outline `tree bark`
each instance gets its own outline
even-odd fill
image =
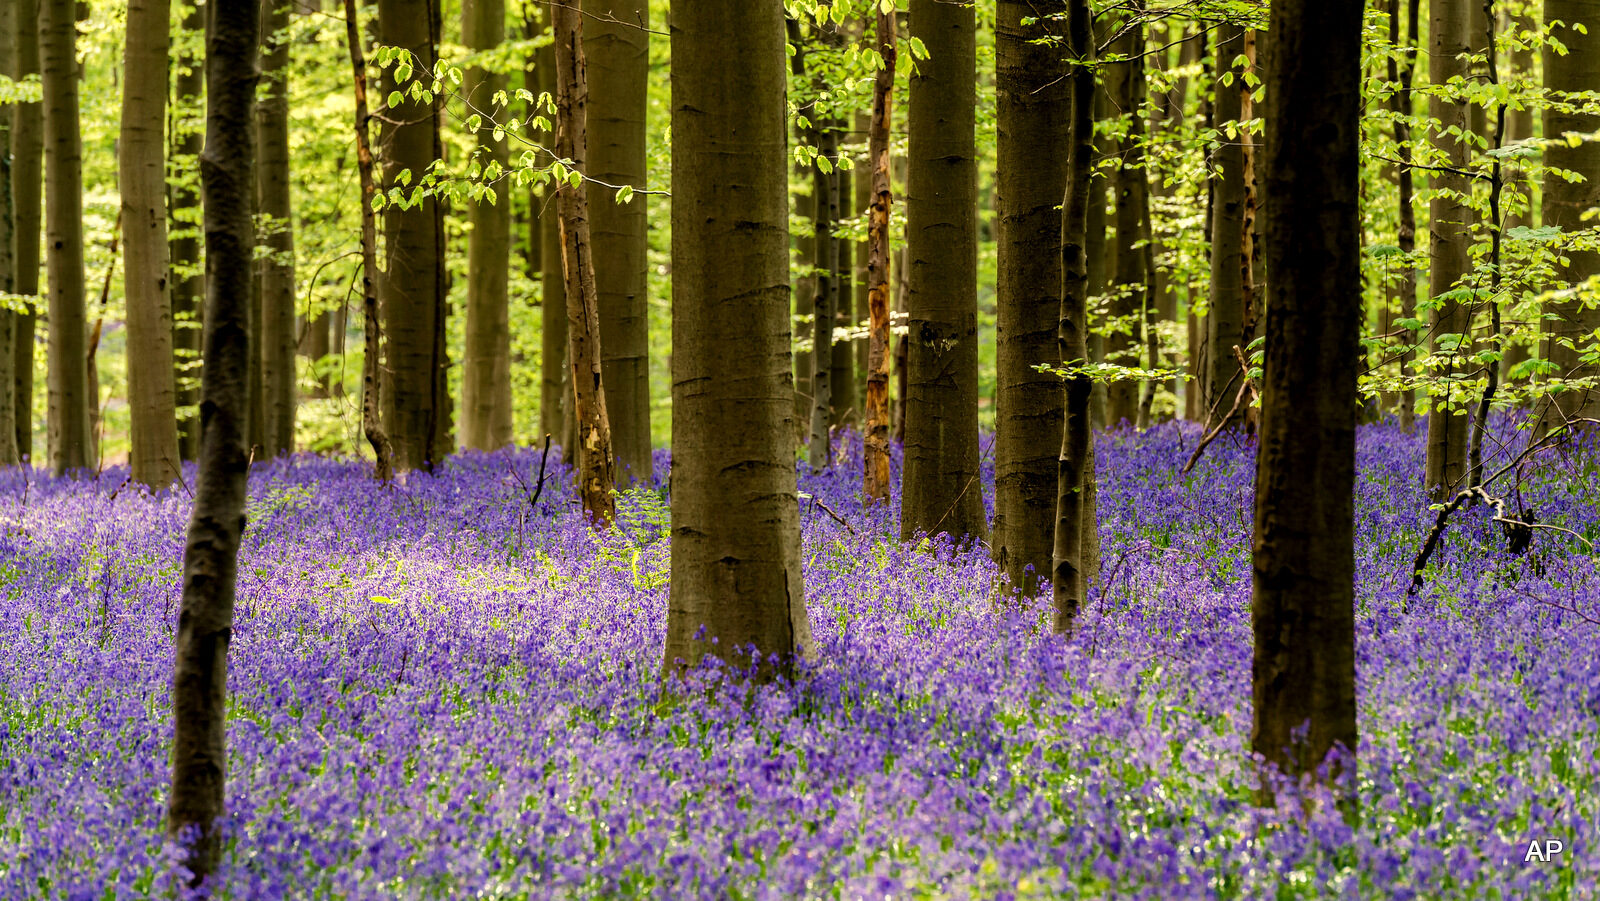
[[[875,14],[874,44],[885,65],[874,76],[873,104],[868,137],[872,200],[868,215],[868,243],[867,266],[869,335],[863,447],[864,461],[864,495],[874,502],[889,503],[891,465],[890,446],[891,421],[889,399],[890,358],[892,337],[890,315],[890,215],[893,203],[890,150],[890,133],[893,120],[893,89],[897,60],[895,11],[884,12],[880,7]]]
[[[870,241],[864,230],[863,238],[852,251],[855,292],[850,328],[855,337],[851,343],[855,376],[853,392],[856,405],[855,419],[864,436],[867,429],[867,383],[870,373],[870,331],[863,333],[864,329],[870,329],[869,265]],[[851,174],[855,212],[869,228],[874,193],[872,161],[869,147]],[[871,114],[869,110],[856,112],[854,128],[856,134],[870,145]],[[873,26],[863,21],[863,31]]]
[[[1140,327],[1148,294],[1145,249],[1137,245],[1145,238],[1144,214],[1147,209],[1148,178],[1143,164],[1145,80],[1143,54],[1145,46],[1143,25],[1136,19],[1122,24],[1110,52],[1130,59],[1110,66],[1107,72],[1107,90],[1115,110],[1128,120],[1127,134],[1119,143],[1119,162],[1114,179],[1115,215],[1111,316],[1117,324],[1107,338],[1104,351],[1107,362],[1128,366],[1141,366]],[[1120,379],[1107,385],[1107,420],[1113,427],[1124,423],[1132,426],[1138,421],[1139,382]],[[1136,5],[1132,16],[1140,15]]]
[[[976,25],[974,7],[935,0],[911,0],[911,31],[926,46],[931,58],[921,61],[910,82],[907,212],[909,343],[901,530],[903,539],[923,532],[986,540],[987,526],[979,476],[977,337],[977,178],[975,128]]]
[[[172,319],[170,307],[166,196],[166,148],[165,133],[170,10],[169,0],[128,0],[119,160],[126,261],[125,291],[127,314],[127,373],[131,420],[131,471],[133,479],[155,490],[169,486],[177,475],[180,458],[177,445]]]
[[[50,460],[57,476],[90,466],[89,394],[88,390],[84,259],[82,227],[82,157],[78,118],[79,104],[75,9],[74,0],[42,0],[39,25],[44,110],[47,254],[49,297],[49,337],[48,364]]]
[[[1067,54],[1074,62],[1070,74],[1070,146],[1060,228],[1061,288],[1058,316],[1058,357],[1068,364],[1087,360],[1089,211],[1094,199],[1091,189],[1094,150],[1095,44],[1089,0],[1069,0]],[[1086,539],[1096,531],[1093,511],[1084,492],[1094,479],[1089,399],[1092,384],[1085,374],[1067,379],[1061,444],[1058,458],[1056,507],[1051,576],[1055,632],[1068,633],[1084,600],[1088,581],[1085,557]]]
[[[1060,377],[1035,367],[1061,364],[1059,338],[1062,304],[1062,213],[1071,148],[1071,68],[1058,43],[1038,43],[1043,37],[1059,37],[1065,25],[1058,17],[1068,9],[1065,1],[1000,0],[996,24],[997,164],[996,207],[998,268],[995,469],[996,490],[991,549],[1012,590],[1031,596],[1051,571],[1059,460],[1066,398]]]
[[[20,457],[31,460],[33,452],[33,420],[34,354],[40,262],[41,174],[43,151],[42,103],[18,104],[12,110],[12,202],[15,213],[14,274],[14,293],[36,299],[28,303],[28,311],[16,314],[13,353],[13,388],[15,400],[15,439]],[[18,0],[14,10],[17,17],[15,74],[17,78],[40,73],[40,47],[38,30],[34,25],[38,20],[38,0]]]
[[[206,57],[208,70],[207,137],[201,162],[206,238],[207,284],[201,414],[202,448],[193,515],[188,530],[173,679],[173,771],[167,814],[168,836],[185,844],[180,863],[190,871],[190,886],[200,887],[216,868],[222,848],[219,820],[225,815],[227,658],[233,622],[237,552],[245,520],[247,460],[242,431],[246,404],[249,333],[247,303],[255,237],[252,219],[252,151],[249,122],[257,78],[256,63],[259,9],[257,0],[212,0]]]
[[[564,435],[564,417],[568,411],[566,381],[570,371],[567,365],[567,317],[559,222],[554,185],[546,185],[541,208],[541,256],[545,264],[541,274],[541,431],[558,437],[562,445],[564,462],[570,462],[572,449]],[[541,92],[554,96],[556,88],[554,43],[535,51],[535,69],[539,73]],[[539,137],[548,146],[553,145],[555,136],[553,129]],[[548,28],[550,11],[547,7],[545,15]]]
[[[377,287],[386,353],[383,361],[384,413],[396,468],[431,470],[449,450],[440,440],[448,431],[449,402],[446,392],[447,361],[442,340],[446,302],[441,200],[429,195],[407,209],[395,204],[384,208],[385,264]],[[383,149],[383,191],[398,184],[399,173],[409,170],[413,186],[439,154],[439,97],[431,103],[405,102],[398,108],[387,110],[380,126],[380,145]],[[420,5],[412,0],[379,0],[379,43],[410,51],[416,72],[428,72],[435,66],[439,10],[433,0]],[[394,68],[385,69],[381,92],[384,96],[404,86],[393,83]]]
[[[1576,172],[1585,180],[1574,182],[1555,177],[1545,179],[1542,225],[1570,231],[1593,225],[1582,220],[1586,211],[1600,204],[1600,143],[1587,139],[1574,147],[1560,137],[1574,133],[1588,135],[1600,129],[1600,117],[1547,108],[1544,114],[1544,136],[1550,141],[1545,150],[1547,165]],[[1545,0],[1545,23],[1564,22],[1551,34],[1568,48],[1564,55],[1546,47],[1544,58],[1547,87],[1558,92],[1593,91],[1600,83],[1600,3],[1595,0]],[[1600,327],[1600,308],[1584,307],[1582,298],[1546,302],[1546,317],[1543,323],[1544,358],[1557,366],[1560,378],[1600,378],[1600,364],[1581,360]],[[1547,394],[1540,418],[1541,431],[1572,417],[1600,418],[1600,388],[1592,387],[1571,392]],[[1562,273],[1565,280],[1576,285],[1600,274],[1600,254],[1592,252],[1570,253],[1570,263]],[[1579,32],[1574,23],[1583,24],[1587,30]]]
[[[17,263],[15,249],[16,205],[13,200],[12,179],[12,148],[14,129],[11,105],[0,105],[0,294],[15,294]],[[15,465],[20,460],[16,441],[17,429],[14,372],[14,346],[18,314],[10,309],[0,310],[0,465]],[[16,53],[18,33],[16,4],[7,3],[0,11],[0,76],[18,78]]]
[[[650,407],[647,205],[642,197],[618,204],[611,189],[601,189],[590,213],[603,360],[602,370],[617,476],[622,484],[650,482],[653,476]],[[612,17],[589,18],[585,23],[589,89],[592,100],[589,110],[589,175],[608,184],[645,189],[647,180],[646,136],[649,63],[649,4],[638,0],[609,7]]]
[[[1430,295],[1436,299],[1448,294],[1472,267],[1469,254],[1474,213],[1461,198],[1470,196],[1471,184],[1465,176],[1446,171],[1433,172],[1433,188],[1456,196],[1435,195],[1430,204]],[[1431,400],[1428,421],[1426,488],[1436,503],[1456,492],[1465,474],[1468,418],[1464,410],[1440,410],[1441,397]],[[1430,0],[1430,83],[1444,86],[1452,77],[1467,77],[1467,65],[1460,57],[1468,52],[1471,0]],[[1453,127],[1464,131],[1471,126],[1469,105],[1434,93],[1429,98],[1429,116],[1437,121],[1433,143],[1444,158],[1441,165],[1462,170],[1470,159],[1467,141],[1448,130]],[[1458,353],[1465,353],[1470,323],[1469,307],[1452,297],[1444,297],[1432,312],[1430,333],[1433,352],[1450,355],[1449,342],[1463,342]],[[1461,367],[1453,363],[1430,374],[1447,378]]]
[[[579,493],[587,514],[603,526],[615,519],[614,466],[602,366],[603,347],[591,244],[586,181],[564,182],[558,188],[563,264],[568,314],[568,352],[572,374]],[[585,74],[582,0],[568,0],[551,8],[556,41],[558,121],[556,155],[571,162],[574,171],[587,174],[587,114],[589,95]]]
[[[836,224],[840,217],[840,200],[835,172],[838,160],[838,122],[830,114],[814,108],[811,115],[817,140],[817,159],[812,168],[812,198],[814,211],[816,287],[812,307],[812,327],[810,429],[807,449],[810,468],[814,471],[826,470],[831,462],[831,428],[834,404],[833,363],[833,330],[839,295],[838,277],[840,241],[836,234]],[[819,7],[819,17],[827,21],[814,25],[823,46],[831,49],[837,42],[837,29],[827,16],[825,7]],[[820,92],[827,89],[819,80],[815,87]]]
[[[355,132],[362,215],[362,230],[361,234],[364,349],[361,404],[363,433],[374,453],[374,478],[387,482],[393,474],[393,449],[382,421],[384,380],[381,373],[382,333],[378,287],[380,276],[377,261],[376,239],[377,227],[372,201],[376,194],[373,157],[370,144],[370,117],[367,93],[366,63],[355,0],[344,0],[348,52],[352,63],[355,106]]]
[[[1252,750],[1291,775],[1313,774],[1335,745],[1356,752],[1354,561],[1355,438],[1361,319],[1361,237],[1359,211],[1362,4],[1353,0],[1280,0],[1272,7],[1264,154],[1268,283],[1262,409],[1258,444],[1254,530],[1252,619],[1254,633]],[[1353,758],[1332,773],[1353,776]],[[1309,722],[1303,739],[1295,734]]]
[[[493,450],[512,442],[513,426],[510,373],[509,274],[512,193],[509,180],[495,180],[490,186],[497,196],[481,198],[470,205],[466,315],[462,379],[462,443],[470,449]],[[462,89],[470,115],[482,115],[482,123],[476,134],[476,160],[485,167],[504,171],[510,157],[505,142],[494,138],[497,118],[504,119],[493,98],[507,86],[505,76],[476,67],[467,68]],[[475,50],[491,50],[501,45],[505,38],[505,0],[469,0],[462,5],[462,33],[467,46]]]
[[[263,77],[267,90],[256,109],[259,160],[256,174],[259,203],[268,256],[260,261],[262,299],[260,345],[261,349],[263,433],[260,437],[261,453],[269,458],[295,451],[296,390],[295,279],[293,226],[290,181],[289,116],[290,15],[292,0],[262,0],[263,34]]]
[[[785,103],[785,30],[781,5],[730,0],[672,0],[671,9],[673,339],[671,517],[671,586],[663,669],[669,677],[711,655],[749,665],[741,650],[753,645],[759,657],[758,676],[781,672],[794,656],[811,656],[812,640],[802,581],[796,472],[788,261],[787,174]]]
[[[853,418],[858,418],[853,341],[845,339],[832,340],[830,371],[831,408],[829,422],[831,428],[840,428]],[[831,329],[834,336],[852,328],[853,242],[841,237],[836,240],[836,257],[834,275],[836,301]],[[847,208],[853,205],[853,169],[836,168],[834,172],[835,189],[840,220],[849,219],[856,214]],[[840,118],[840,129],[845,126]]]
[[[1207,327],[1207,379],[1202,413],[1214,409],[1225,416],[1243,377],[1231,349],[1234,345],[1249,346],[1243,284],[1245,227],[1245,137],[1242,133],[1230,138],[1224,131],[1215,154],[1217,174],[1213,181],[1215,194],[1211,226],[1211,288]],[[1242,118],[1242,92],[1246,89],[1240,71],[1225,63],[1244,53],[1244,28],[1227,23],[1217,30],[1216,54],[1218,76],[1215,82],[1215,121],[1219,128]],[[1224,74],[1231,76],[1230,83],[1224,84]]]
[[[1398,117],[1410,115],[1412,108],[1412,90],[1420,15],[1420,0],[1391,0],[1390,42],[1399,43],[1399,12],[1403,2],[1407,4],[1407,22],[1404,66],[1391,55],[1388,63],[1390,80],[1398,84],[1398,89],[1391,97],[1391,111]],[[1401,164],[1395,167],[1398,196],[1398,218],[1397,245],[1407,261],[1415,250],[1416,236],[1413,169],[1408,165],[1413,157],[1410,125],[1397,118],[1394,128]],[[1396,330],[1393,320],[1413,317],[1416,312],[1417,271],[1409,262],[1403,261],[1390,330]],[[1414,430],[1415,392],[1406,388],[1397,393],[1400,424],[1407,435]],[[1401,372],[1406,374],[1415,355],[1410,351],[1400,356]],[[1401,337],[1409,345],[1410,334]]]
[[[1508,212],[1505,218],[1505,230],[1531,226],[1535,187],[1525,169],[1513,158],[1505,168],[1505,181],[1508,195],[1514,193],[1521,195],[1520,205]],[[1508,326],[1501,364],[1501,380],[1503,384],[1511,384],[1511,374],[1517,366],[1530,358],[1532,347],[1525,337],[1532,329]],[[1508,145],[1535,137],[1533,110],[1525,106],[1520,108],[1508,108],[1505,113],[1506,131],[1502,145]],[[1532,82],[1536,77],[1533,48],[1513,45],[1510,51],[1511,79],[1520,82]],[[1506,14],[1502,19],[1502,31],[1537,32],[1539,25],[1532,16]]]
[[[198,381],[202,330],[202,306],[205,287],[201,259],[201,211],[197,186],[185,180],[173,187],[170,204],[170,229],[175,400],[180,460],[197,460],[200,442]],[[203,119],[204,61],[189,51],[187,41],[176,61],[176,92],[172,157],[175,171],[189,173],[197,171],[202,145],[202,127],[190,123],[191,115],[198,112]],[[205,7],[197,5],[190,7],[182,22],[182,32],[203,36]]]

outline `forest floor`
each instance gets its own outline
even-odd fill
[[[228,898],[859,897],[1576,897],[1600,885],[1600,555],[1564,532],[1539,531],[1531,554],[1511,557],[1483,507],[1459,514],[1419,596],[1406,605],[1410,563],[1432,518],[1420,496],[1423,440],[1382,425],[1361,431],[1356,509],[1361,822],[1352,830],[1328,804],[1263,811],[1251,805],[1249,565],[1252,445],[1218,441],[1189,477],[1178,472],[1198,436],[1191,426],[1099,438],[1104,580],[1071,640],[1049,635],[1044,604],[997,611],[987,551],[891,539],[892,516],[860,508],[859,438],[847,441],[838,471],[802,479],[801,489],[845,518],[847,527],[803,498],[805,585],[819,660],[789,684],[716,690],[662,703],[659,676],[666,615],[668,548],[662,483],[624,496],[622,526],[600,536],[584,527],[565,479],[550,479],[533,505],[540,454],[524,450],[454,457],[439,475],[378,487],[362,465],[299,456],[253,472],[231,657]],[[0,898],[140,898],[164,886],[161,827],[170,758],[169,682],[188,499],[183,490],[149,498],[109,470],[95,480],[51,480],[14,468],[0,472]],[[1591,446],[1534,466],[1521,494],[1541,519],[1600,543],[1600,454]],[[1530,841],[1564,843],[1552,862],[1526,861]]]

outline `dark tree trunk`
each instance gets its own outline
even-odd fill
[[[14,243],[16,215],[12,186],[12,147],[14,131],[10,105],[0,105],[0,293],[15,293],[17,263]],[[16,441],[17,429],[14,374],[15,356],[14,345],[18,315],[10,309],[0,310],[0,465],[9,466],[20,462]],[[0,11],[0,76],[17,78],[16,57],[18,28],[16,4],[7,3]]]
[[[1470,250],[1475,214],[1461,198],[1471,195],[1471,182],[1459,173],[1468,162],[1471,149],[1460,132],[1471,127],[1470,105],[1435,94],[1429,97],[1429,116],[1438,121],[1433,142],[1443,157],[1441,165],[1456,171],[1434,171],[1433,187],[1452,194],[1435,195],[1430,204],[1430,297],[1447,295],[1471,269]],[[1437,403],[1444,398],[1432,398],[1429,407],[1425,488],[1436,502],[1456,492],[1465,476],[1469,422],[1464,409],[1440,410]],[[1444,86],[1453,77],[1467,77],[1467,66],[1463,58],[1470,46],[1470,4],[1478,0],[1430,0],[1430,83]],[[1452,354],[1441,342],[1460,342],[1459,353],[1465,354],[1470,323],[1470,307],[1452,296],[1443,298],[1432,311],[1430,335],[1434,353]],[[1459,366],[1454,362],[1431,374],[1447,378],[1468,364],[1463,360]]]
[[[1399,44],[1399,21],[1401,4],[1406,3],[1408,9],[1404,65],[1392,55],[1388,62],[1388,77],[1399,86],[1391,98],[1391,110],[1395,115],[1394,136],[1401,164],[1396,166],[1398,201],[1397,246],[1406,257],[1402,263],[1395,306],[1389,324],[1390,330],[1399,330],[1393,320],[1414,317],[1416,310],[1417,273],[1408,256],[1415,251],[1416,231],[1413,171],[1408,164],[1412,158],[1410,126],[1398,118],[1410,114],[1412,107],[1412,86],[1418,37],[1420,0],[1391,0],[1390,38],[1393,43]],[[1415,391],[1401,389],[1396,396],[1401,426],[1409,434],[1414,428]],[[1401,373],[1407,372],[1414,354],[1407,352],[1400,355]],[[1400,337],[1408,345],[1414,338],[1410,332]]]
[[[891,343],[890,302],[890,213],[893,203],[890,152],[890,127],[893,120],[893,86],[897,58],[895,13],[887,12],[876,11],[875,46],[886,64],[875,75],[868,143],[872,198],[869,213],[867,279],[868,283],[869,351],[866,381],[864,452],[864,494],[869,499],[885,503],[889,501],[891,469],[889,384]]]
[[[977,174],[975,132],[976,24],[974,7],[933,0],[911,0],[912,35],[924,43],[931,57],[920,61],[910,83],[907,215],[909,343],[901,530],[903,539],[924,531],[985,540],[987,527],[979,475],[977,337]]]
[[[1312,774],[1336,745],[1354,753],[1357,747],[1354,638],[1354,520],[1355,438],[1361,319],[1361,233],[1358,213],[1362,4],[1353,0],[1279,0],[1272,8],[1264,155],[1268,283],[1262,408],[1257,462],[1253,566],[1253,750],[1292,776]],[[1353,759],[1340,770],[1353,777]],[[1294,734],[1309,723],[1303,740]]]
[[[991,542],[993,554],[1013,589],[1031,595],[1051,570],[1065,394],[1059,377],[1036,366],[1060,364],[1059,332],[1062,308],[1062,205],[1070,159],[1070,67],[1059,44],[1037,42],[1064,30],[1064,22],[1050,17],[1067,11],[1065,0],[1040,3],[1027,0],[1000,0],[996,27],[998,147],[996,222],[998,226],[997,365],[995,460],[996,497]]]
[[[183,590],[176,642],[173,690],[173,772],[167,815],[168,835],[186,845],[180,862],[191,872],[190,885],[199,885],[216,869],[221,849],[218,821],[225,815],[227,656],[233,622],[236,559],[245,516],[247,457],[243,435],[250,339],[247,311],[255,237],[252,219],[253,163],[249,123],[257,79],[258,0],[212,0],[206,56],[208,70],[207,137],[201,163],[207,269],[207,285],[202,382],[200,467],[185,553]]]
[[[362,231],[361,235],[364,350],[361,405],[363,433],[375,455],[374,477],[387,482],[392,476],[394,454],[381,417],[384,381],[381,375],[382,327],[379,314],[378,282],[380,277],[377,261],[376,240],[376,214],[371,203],[376,193],[373,156],[370,145],[370,128],[365,55],[357,21],[356,0],[344,0],[348,51],[352,63],[355,105],[355,131],[362,215]]]
[[[1230,138],[1225,131],[1215,155],[1217,174],[1214,182],[1215,198],[1211,220],[1211,289],[1207,328],[1207,374],[1203,413],[1216,408],[1218,417],[1226,415],[1244,377],[1231,348],[1248,346],[1243,277],[1245,262],[1245,135]],[[1244,28],[1226,23],[1217,30],[1214,117],[1219,128],[1242,118],[1242,92],[1247,89],[1239,71],[1224,63],[1244,53]],[[1232,72],[1231,84],[1223,84],[1222,74]]]
[[[290,0],[261,0],[263,23],[263,77],[267,90],[256,110],[259,162],[256,175],[260,214],[266,234],[263,243],[269,255],[259,262],[261,283],[261,330],[257,336],[261,360],[263,432],[257,441],[266,459],[295,451],[296,394],[295,273],[289,139]]]
[[[810,656],[812,642],[802,583],[796,474],[788,261],[785,29],[781,5],[737,0],[673,0],[671,6],[673,342],[672,365],[671,586],[663,671],[670,677],[710,654],[748,666],[735,650],[754,646],[768,675],[797,655]]]
[[[1107,70],[1107,91],[1114,107],[1128,123],[1127,133],[1118,146],[1120,164],[1114,178],[1115,220],[1111,316],[1117,324],[1105,341],[1105,361],[1126,366],[1141,366],[1141,343],[1139,339],[1148,289],[1145,248],[1139,246],[1145,238],[1145,215],[1147,211],[1147,175],[1144,165],[1144,121],[1142,112],[1145,90],[1143,25],[1136,19],[1122,25],[1110,52],[1130,58],[1112,66]],[[1138,423],[1139,382],[1120,379],[1107,386],[1107,420],[1112,426]]]
[[[32,298],[26,312],[16,314],[13,353],[13,387],[15,399],[15,437],[20,457],[31,459],[33,452],[33,424],[34,352],[39,284],[41,198],[43,141],[42,103],[18,104],[12,108],[12,158],[11,181],[16,234],[14,246],[14,293]],[[18,24],[14,75],[19,78],[40,73],[39,38],[37,27],[39,0],[17,0],[15,11]]]
[[[1070,73],[1070,146],[1060,232],[1062,283],[1058,316],[1058,356],[1065,362],[1084,361],[1087,356],[1087,335],[1089,283],[1087,250],[1094,145],[1095,45],[1089,0],[1072,0],[1068,5],[1068,56],[1075,61]],[[1096,529],[1092,505],[1087,502],[1085,490],[1094,480],[1089,399],[1091,385],[1087,376],[1079,375],[1067,380],[1063,426],[1057,473],[1056,517],[1051,575],[1055,632],[1070,632],[1092,574],[1086,571],[1085,552]],[[1098,540],[1091,540],[1097,554]]]
[[[564,435],[565,415],[571,405],[565,403],[567,336],[567,315],[564,288],[558,213],[555,200],[555,186],[546,186],[541,211],[541,256],[545,263],[541,276],[541,431],[556,436],[561,441],[564,461],[570,462],[571,449]],[[554,94],[556,89],[554,47],[553,42],[536,51],[535,69],[539,73],[541,93]],[[542,143],[553,146],[554,136],[553,132],[538,136]]]
[[[90,466],[92,451],[89,410],[93,400],[89,392],[88,379],[82,198],[82,157],[79,124],[79,65],[76,59],[76,25],[74,0],[41,0],[39,20],[39,38],[42,68],[45,145],[49,337],[48,367],[50,462],[57,476]]]
[[[619,483],[648,482],[652,479],[649,360],[648,247],[647,207],[643,197],[618,205],[610,189],[600,189],[590,210],[606,404]],[[608,7],[618,22],[605,17],[588,18],[584,25],[591,103],[589,110],[589,174],[603,182],[644,189],[647,178],[647,93],[649,71],[648,4],[637,0]]]
[[[814,109],[811,116],[816,128],[818,158],[811,171],[813,189],[812,198],[814,211],[816,288],[812,306],[811,399],[809,417],[808,463],[813,471],[825,470],[831,463],[831,423],[835,403],[833,376],[833,328],[840,292],[838,276],[840,241],[836,234],[836,224],[840,217],[840,201],[836,173],[838,158],[838,122],[830,115]],[[830,20],[817,26],[822,46],[830,48],[838,43],[836,26]],[[828,86],[818,83],[815,88],[820,92]]]
[[[179,455],[184,461],[198,458],[200,439],[197,390],[201,347],[204,274],[201,268],[200,207],[198,190],[186,181],[173,189],[170,202],[171,225],[173,340]],[[176,60],[176,105],[183,114],[174,117],[173,166],[180,172],[195,172],[202,147],[202,129],[185,123],[191,114],[201,109],[205,90],[203,60],[186,51]],[[198,35],[204,32],[205,6],[192,6],[182,22],[182,31]]]

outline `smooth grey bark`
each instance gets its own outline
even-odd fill
[[[997,159],[996,204],[998,269],[995,452],[995,512],[990,543],[993,555],[1013,590],[1031,596],[1051,572],[1058,489],[1058,469],[1066,398],[1060,377],[1035,367],[1061,364],[1059,341],[1063,278],[1061,206],[1067,182],[1071,143],[1071,66],[1059,44],[1039,41],[1065,31],[1060,15],[1068,11],[1066,1],[1000,0],[996,28]]]
[[[52,471],[57,475],[89,467],[91,452],[87,352],[84,257],[82,226],[82,156],[78,117],[79,103],[75,8],[74,0],[42,0],[39,27],[44,112],[49,338],[48,346],[49,452]]]
[[[744,668],[753,662],[743,651],[754,646],[758,676],[784,671],[795,656],[810,657],[812,640],[802,581],[795,454],[788,254],[785,29],[781,4],[725,0],[673,0],[671,6],[673,345],[672,364],[671,583],[663,669],[668,679],[711,654]]]
[[[178,475],[180,459],[177,439],[166,193],[166,155],[167,71],[170,25],[169,0],[128,0],[119,153],[125,256],[125,298],[127,313],[127,372],[131,425],[130,471],[134,480],[153,489],[167,488]]]
[[[1451,364],[1431,374],[1446,378],[1464,366],[1474,365],[1463,359],[1458,363],[1444,341],[1461,341],[1459,353],[1466,352],[1471,308],[1448,294],[1471,269],[1470,248],[1475,215],[1465,200],[1472,188],[1468,178],[1458,172],[1465,169],[1471,150],[1460,132],[1471,127],[1470,105],[1436,93],[1429,96],[1429,116],[1435,120],[1432,142],[1443,157],[1441,165],[1456,171],[1434,170],[1432,176],[1436,194],[1431,201],[1429,295],[1442,299],[1431,315],[1430,341],[1433,351],[1452,359]],[[1435,397],[1428,418],[1425,488],[1436,502],[1455,493],[1465,475],[1469,424],[1465,409],[1441,410]],[[1446,85],[1452,77],[1467,77],[1467,63],[1461,58],[1469,51],[1470,4],[1476,0],[1430,0],[1430,27],[1429,80],[1434,85]]]
[[[512,191],[508,179],[491,185],[497,196],[492,203],[487,197],[471,203],[462,380],[462,441],[467,448],[493,450],[512,442],[513,426],[510,367],[509,280]],[[506,88],[506,76],[477,67],[468,67],[461,87],[469,113],[483,116],[476,137],[476,158],[481,165],[504,170],[510,158],[505,140],[495,140],[496,119],[505,119],[493,98]],[[468,0],[462,4],[462,31],[465,44],[473,50],[491,50],[505,41],[505,0]]]
[[[269,458],[295,451],[296,392],[295,271],[290,172],[289,125],[290,14],[294,0],[261,0],[263,42],[262,77],[266,90],[255,108],[259,155],[256,176],[259,211],[265,232],[263,243],[268,254],[259,261],[261,288],[261,326],[258,343],[261,349],[262,433],[256,441],[263,456]]]
[[[598,189],[589,210],[599,308],[603,379],[618,483],[650,482],[653,474],[650,405],[647,205],[642,195],[625,204],[616,204],[612,190]],[[589,175],[608,184],[646,188],[647,175],[646,149],[649,64],[649,4],[634,0],[610,6],[611,17],[590,18],[584,23],[589,91]]]
[[[180,861],[190,872],[190,885],[217,888],[207,880],[218,864],[222,846],[219,820],[225,815],[227,765],[226,728],[228,653],[232,634],[238,546],[245,522],[247,460],[243,429],[246,412],[249,331],[247,304],[255,239],[252,217],[253,163],[249,124],[256,83],[259,12],[257,0],[209,0],[212,7],[207,45],[207,138],[201,160],[206,239],[207,287],[202,382],[200,467],[184,556],[184,573],[173,677],[173,768],[167,812],[167,835],[183,844]]]
[[[989,535],[979,479],[977,332],[977,253],[978,247],[976,137],[976,17],[972,5],[927,0],[911,0],[911,34],[922,41],[930,54],[911,77],[908,105],[907,241],[909,276],[907,299],[909,338],[901,528],[903,539],[922,532],[983,540]]]

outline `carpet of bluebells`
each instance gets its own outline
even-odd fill
[[[1178,472],[1198,436],[1192,425],[1099,437],[1104,579],[1070,640],[1050,635],[1045,605],[996,603],[995,570],[984,549],[895,540],[892,513],[861,508],[858,438],[846,439],[836,471],[801,477],[806,594],[819,657],[790,682],[752,690],[736,683],[663,701],[659,676],[666,613],[668,545],[664,481],[622,497],[622,527],[595,534],[558,478],[531,500],[540,456],[529,449],[457,456],[440,473],[379,487],[361,464],[300,456],[252,472],[230,681],[229,843],[223,873],[226,898],[1072,898],[1581,898],[1600,886],[1600,555],[1571,534],[1541,529],[1529,554],[1510,556],[1485,507],[1460,513],[1420,595],[1407,601],[1410,562],[1432,517],[1419,497],[1424,443],[1387,425],[1362,430],[1356,510],[1361,820],[1353,827],[1316,797],[1256,808],[1250,727],[1249,523],[1252,446],[1219,441],[1188,477]],[[15,468],[0,472],[0,898],[135,899],[170,888],[162,825],[170,740],[169,679],[188,498],[184,489],[148,497],[111,469],[93,479],[53,480]],[[1600,451],[1581,447],[1528,466],[1520,494],[1541,520],[1600,544]],[[1524,861],[1532,840],[1565,843],[1553,862]]]

